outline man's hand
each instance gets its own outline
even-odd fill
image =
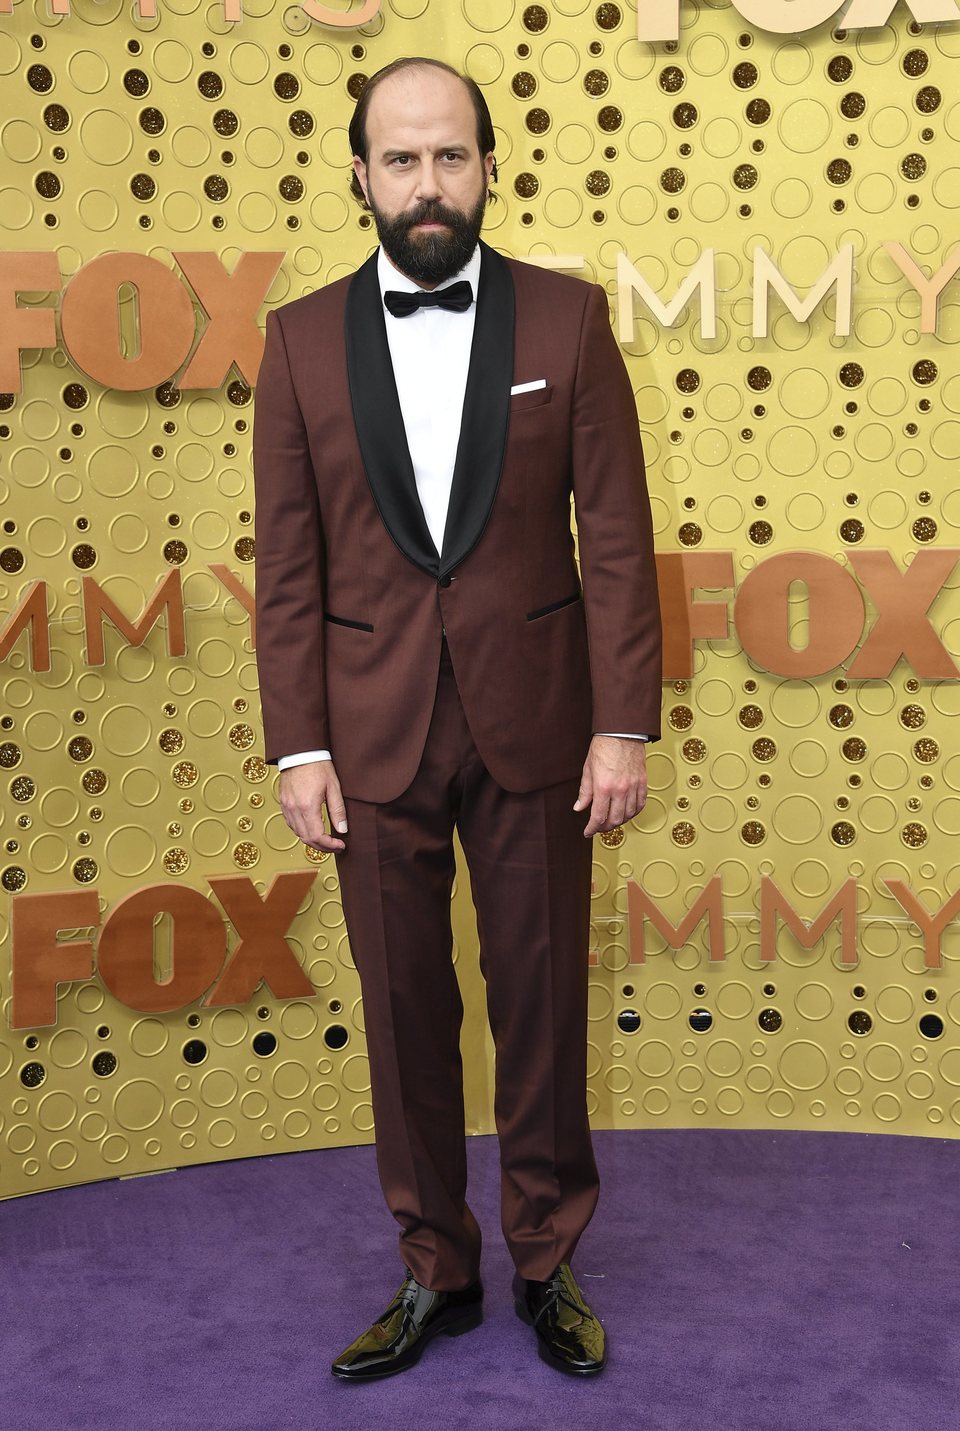
[[[647,793],[647,780],[644,741],[613,736],[596,735],[592,738],[583,769],[578,798],[573,808],[578,811],[591,804],[590,818],[584,832],[586,839],[598,832],[610,830],[633,818],[644,806]]]
[[[346,811],[338,779],[332,761],[322,760],[293,766],[281,771],[279,786],[279,799],[286,822],[305,844],[326,851],[344,851],[346,842],[333,836],[333,830],[343,833],[347,833]],[[332,834],[326,834],[323,819],[323,805],[326,804]]]

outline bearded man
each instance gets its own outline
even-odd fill
[[[411,1368],[433,1336],[466,1332],[481,1322],[480,1229],[467,1202],[459,990],[453,966],[450,909],[456,827],[467,859],[496,1057],[495,1114],[500,1147],[502,1231],[515,1265],[514,1302],[548,1364],[580,1376],[598,1373],[606,1361],[605,1330],[584,1299],[569,1264],[599,1195],[586,1106],[586,1005],[592,836],[633,819],[646,801],[645,741],[660,738],[661,632],[650,513],[634,400],[601,287],[503,257],[478,238],[496,165],[494,127],[479,87],[442,62],[414,57],[391,63],[367,81],[350,125],[354,193],[373,214],[381,245],[354,274],[269,313],[254,424],[258,660],[267,760],[280,766],[279,798],[287,823],[308,846],[335,854],[347,931],[361,982],[381,1188],[400,1229],[404,1282],[381,1315],[331,1365],[335,1376],[359,1381]],[[571,530],[571,497],[575,505],[580,567]]]

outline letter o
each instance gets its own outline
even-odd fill
[[[734,625],[745,652],[759,667],[786,677],[808,677],[821,675],[837,667],[850,655],[859,640],[864,622],[864,601],[854,578],[833,560],[818,553],[801,551],[780,554],[763,561],[745,577],[734,602]],[[800,580],[807,585],[811,634],[806,648],[798,650],[789,641],[789,589],[792,582]]]
[[[61,330],[64,344],[78,368],[105,386],[122,391],[136,391],[151,388],[169,379],[188,356],[196,334],[196,322],[192,300],[177,276],[156,259],[142,254],[123,252],[102,255],[80,268],[64,292],[61,302]],[[139,354],[129,359],[121,350],[117,291],[126,283],[137,289]]]
[[[325,5],[319,4],[317,0],[302,0],[302,9],[312,20],[328,26],[340,28],[356,28],[369,22],[376,17],[382,7],[382,0],[365,0],[359,11],[343,11],[331,10]]]
[[[797,34],[814,28],[829,18],[840,8],[841,0],[789,0],[789,4],[781,0],[733,0],[735,8],[743,17],[757,28],[770,33],[785,34]]]
[[[144,1012],[161,1013],[173,1011],[198,1000],[217,978],[226,954],[226,931],[222,917],[213,904],[197,890],[175,884],[157,884],[134,891],[115,906],[100,932],[97,949],[97,965],[101,979],[113,996],[128,1007]],[[169,913],[173,923],[173,975],[167,982],[157,982],[154,973],[154,920],[158,914]]]

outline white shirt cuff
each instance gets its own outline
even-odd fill
[[[614,736],[618,738],[624,738],[635,739],[643,741],[649,741],[650,737],[646,734],[624,733],[602,732],[595,732],[595,734]]]
[[[286,756],[279,757],[277,763],[280,771],[294,766],[333,759],[329,750],[313,750]]]

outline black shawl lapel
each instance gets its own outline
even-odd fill
[[[459,440],[439,568],[441,577],[454,569],[477,544],[487,524],[499,485],[506,443],[513,369],[515,302],[513,280],[506,260],[481,240],[481,269],[478,287],[478,301]]]
[[[513,367],[515,298],[512,275],[503,257],[481,241],[481,267],[476,315],[460,432],[441,556],[437,554],[421,507],[407,442],[387,338],[377,271],[376,252],[358,269],[349,286],[345,314],[347,370],[355,425],[367,478],[384,525],[403,555],[433,577],[445,575],[462,562],[479,540],[489,518],[498,489],[506,444]]]
[[[439,575],[439,558],[423,514],[407,442],[386,333],[375,252],[355,273],[348,290],[345,313],[345,332],[347,369],[354,420],[367,479],[384,525],[398,548],[410,561],[433,576]]]

